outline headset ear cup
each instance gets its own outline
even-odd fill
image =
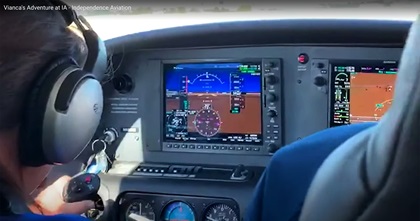
[[[57,80],[63,72],[71,67],[75,69],[77,68],[76,63],[73,59],[67,58],[60,58],[52,62],[42,69],[40,76],[32,87],[30,92],[26,100],[26,107],[24,111],[22,124],[20,126],[19,149],[20,162],[28,166],[39,166],[52,163],[54,162],[49,162],[45,159],[42,147],[42,143],[43,125],[45,109],[48,97]]]
[[[75,160],[83,151],[94,135],[98,127],[102,115],[103,101],[103,94],[101,85],[92,75],[88,74],[81,70],[78,70],[65,77],[58,91],[53,91],[55,96],[47,104],[45,112],[43,142],[44,140],[44,153],[47,159],[56,163],[65,164]],[[64,108],[57,104],[61,100],[68,101],[68,105]]]
[[[79,155],[95,134],[101,118],[103,105],[103,94],[100,82],[105,75],[107,64],[107,51],[104,43],[94,31],[82,28],[81,21],[75,12],[69,6],[67,10],[60,11],[67,24],[75,23],[83,33],[88,49],[87,61],[83,67],[84,73],[77,63],[71,58],[60,58],[49,64],[40,74],[40,78],[32,88],[27,100],[27,107],[24,111],[23,122],[20,127],[19,156],[22,164],[29,166],[39,166],[47,164],[59,164],[68,163]],[[55,0],[50,3],[57,6],[67,5],[59,0]]]
[[[85,146],[90,141],[97,129],[101,117],[103,104],[103,95],[101,85],[93,76],[81,70],[72,60],[68,58],[54,62],[45,69],[50,71],[45,73],[43,78],[38,81],[28,99],[28,107],[26,110],[23,123],[21,128],[20,147],[19,153],[22,164],[29,166],[39,166],[47,164],[62,164],[67,163],[73,160],[83,151]],[[57,109],[55,105],[64,99],[68,102],[68,107],[64,109]]]

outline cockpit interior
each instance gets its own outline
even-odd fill
[[[93,139],[74,163],[56,167],[52,176],[56,173],[76,174],[82,170],[91,173],[99,173],[102,187],[100,194],[104,208],[83,214],[93,220],[136,220],[135,216],[141,216],[146,221],[233,221],[246,220],[250,204],[271,160],[287,146],[321,131],[366,122],[381,122],[394,103],[397,75],[401,69],[409,69],[400,61],[413,21],[303,19],[280,20],[239,21],[177,27],[131,34],[106,40],[105,44],[108,52],[108,68],[105,74],[103,111],[100,125]],[[411,37],[418,43],[410,45],[414,58],[420,60],[420,24],[418,21]],[[333,219],[310,219],[306,213],[306,220],[328,221]],[[417,61],[416,76],[420,75],[420,66]],[[329,194],[342,194],[333,190]],[[418,149],[411,152],[420,154]]]

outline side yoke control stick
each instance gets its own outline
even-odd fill
[[[83,173],[75,176],[67,183],[63,191],[62,195],[64,202],[70,203],[82,201],[87,200],[93,200],[97,196],[100,186],[100,177],[96,174],[87,173]]]

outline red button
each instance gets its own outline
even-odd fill
[[[298,62],[302,64],[306,64],[308,62],[309,58],[307,54],[300,54],[298,57]]]
[[[92,179],[91,180],[91,176],[87,176],[85,179],[85,183],[89,184],[90,183]]]

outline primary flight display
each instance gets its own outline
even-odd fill
[[[261,62],[222,62],[216,63],[163,64],[165,93],[164,140],[169,141],[219,143],[253,143],[257,144],[262,142],[261,97]]]

